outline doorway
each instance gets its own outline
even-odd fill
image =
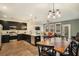
[[[66,25],[62,25],[62,35],[66,37],[68,39],[72,38],[71,37],[71,24],[64,24]]]

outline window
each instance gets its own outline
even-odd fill
[[[61,23],[56,23],[55,26],[55,33],[60,34],[61,34]]]

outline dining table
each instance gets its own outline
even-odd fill
[[[46,39],[42,39],[42,41],[37,42],[37,46],[39,47],[40,45],[41,47],[44,46],[50,47],[56,51],[56,56],[62,55],[66,50],[69,46],[72,41],[73,40],[69,39],[68,40],[63,38],[63,39],[56,37],[54,38],[44,40]]]

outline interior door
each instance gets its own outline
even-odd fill
[[[64,36],[68,39],[72,38],[71,37],[71,25],[70,24],[66,24],[62,26],[62,30],[64,30],[62,32],[63,36]]]

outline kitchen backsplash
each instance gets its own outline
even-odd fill
[[[2,35],[10,35],[11,33],[22,34],[24,34],[22,33],[26,34],[26,30],[2,30]]]

